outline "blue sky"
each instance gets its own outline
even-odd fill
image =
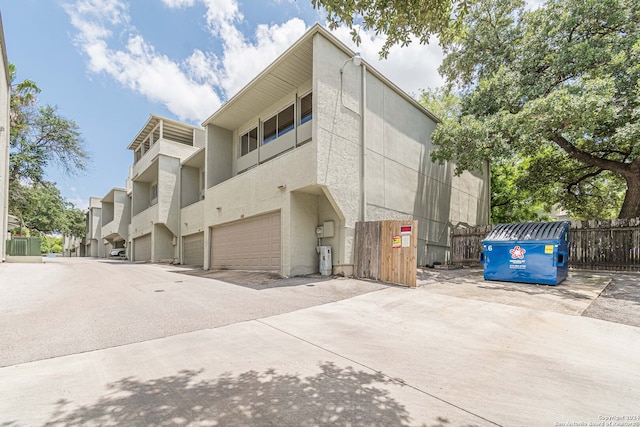
[[[314,10],[308,0],[0,0],[8,57],[17,67],[17,80],[31,79],[41,87],[40,102],[57,106],[60,114],[78,124],[87,148],[94,158],[87,173],[71,178],[55,168],[48,169],[48,179],[56,181],[64,197],[83,209],[87,207],[90,196],[103,197],[111,188],[124,186],[133,157],[127,147],[152,113],[193,124],[199,124],[254,77],[316,22],[325,23],[323,11]],[[362,32],[363,44],[357,48],[351,43],[347,28],[339,28],[334,33],[409,94],[418,94],[422,88],[436,87],[443,84],[437,70],[443,55],[436,42],[426,46],[415,43],[406,48],[393,48],[387,60],[379,61],[377,56],[384,39]]]

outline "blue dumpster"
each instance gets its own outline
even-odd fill
[[[481,261],[484,265],[484,280],[491,280],[531,283],[553,285],[557,285],[567,277],[568,271],[569,243],[569,221],[559,222],[530,222],[514,224],[500,224],[482,241],[483,247],[481,255]]]

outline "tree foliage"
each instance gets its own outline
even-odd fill
[[[10,210],[20,219],[23,226],[41,235],[53,233],[57,233],[82,237],[85,233],[85,218],[84,213],[65,200],[56,186],[50,182],[43,181],[26,185],[15,182],[10,185]]]
[[[341,24],[347,25],[351,30],[352,37],[358,45],[361,40],[357,28],[361,27],[365,30],[373,30],[376,35],[383,34],[387,37],[380,53],[382,57],[386,57],[391,46],[398,44],[405,46],[411,43],[413,37],[417,37],[420,43],[427,44],[431,36],[439,36],[441,40],[452,40],[461,27],[462,19],[464,15],[475,0],[349,0],[311,0],[315,8],[325,7],[330,29],[335,29]]]
[[[88,167],[90,157],[84,146],[77,124],[73,121],[60,116],[56,108],[49,105],[38,106],[37,95],[41,91],[33,81],[27,80],[17,83],[15,66],[10,65],[10,75],[12,83],[10,101],[10,182],[22,179],[27,179],[31,181],[41,181],[44,177],[44,170],[46,166],[57,165],[68,175],[73,175],[83,171]]]
[[[37,99],[40,89],[33,81],[27,80],[16,82],[16,70],[14,65],[10,64],[9,68],[11,80],[10,109],[10,132],[9,211],[16,216],[28,227],[41,234],[47,233],[62,232],[79,236],[84,235],[84,214],[63,198],[54,183],[45,180],[45,171],[48,166],[57,165],[67,174],[73,175],[85,170],[88,166],[90,158],[83,144],[77,124],[60,116],[56,108],[48,105],[39,106]]]
[[[462,93],[459,113],[452,118],[445,118],[432,138],[439,147],[431,156],[436,160],[456,159],[457,171],[481,169],[482,159],[500,162],[510,159],[527,159],[526,174],[516,177],[521,189],[525,188],[552,204],[558,203],[577,217],[606,218],[619,210],[619,218],[640,217],[640,65],[640,3],[632,0],[581,0],[549,1],[536,10],[526,11],[521,0],[488,0],[473,5],[465,17],[466,29],[454,42],[447,45],[441,71],[452,88]]]
[[[514,158],[496,160],[490,164],[491,210],[491,223],[506,223],[549,220],[550,216],[544,212],[550,212],[553,207],[545,203],[545,198],[540,199],[537,193],[525,184],[529,163],[528,159]],[[441,119],[447,121],[455,120],[461,113],[460,97],[443,88],[424,91],[421,95],[419,102]]]

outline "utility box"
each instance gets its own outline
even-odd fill
[[[483,247],[480,257],[480,261],[484,266],[484,280],[491,280],[556,285],[566,279],[568,273],[569,243],[569,221],[560,222],[530,222],[514,224],[500,224],[482,241]]]
[[[332,274],[332,265],[331,246],[318,246],[319,260],[319,270],[320,274],[324,276],[328,276]]]

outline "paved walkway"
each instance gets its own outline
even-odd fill
[[[92,351],[0,367],[0,426],[53,425],[58,426],[125,425],[411,425],[419,426],[500,425],[557,426],[568,423],[597,423],[610,416],[637,416],[640,399],[640,328],[578,316],[565,303],[551,304],[548,298],[521,292],[512,293],[525,301],[535,297],[539,303],[534,308],[508,302],[499,293],[496,301],[490,301],[482,282],[475,283],[481,297],[449,295],[434,282],[415,289],[384,287],[351,297],[278,314]],[[174,277],[161,266],[148,266],[162,278]],[[0,302],[0,319],[8,323],[5,302]],[[265,292],[236,285],[238,292],[248,290],[263,296]],[[550,300],[567,299],[569,295],[557,295]],[[216,301],[207,301],[210,308],[216,307]],[[305,285],[299,291],[314,291]]]

